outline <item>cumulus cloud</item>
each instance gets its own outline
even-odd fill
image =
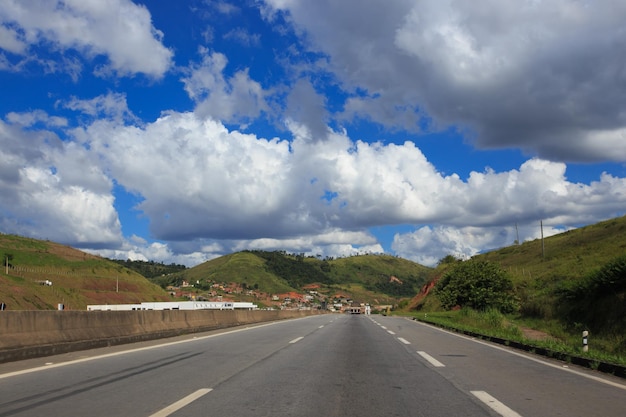
[[[19,38],[19,36],[17,32],[8,28],[4,26],[0,26],[0,48],[8,52],[15,54],[23,55],[27,48],[27,44]]]
[[[3,157],[0,163],[0,209],[1,228],[5,232],[52,240],[73,245],[82,244],[96,248],[119,244],[121,240],[121,226],[113,205],[114,199],[111,193],[112,184],[88,151],[75,143],[63,143],[50,127],[57,128],[64,125],[58,118],[46,118],[42,111],[32,114],[11,114],[7,118],[10,122],[0,121],[0,145],[3,149]],[[43,126],[33,127],[35,121]]]
[[[326,139],[329,129],[327,124],[328,120],[328,115],[325,106],[325,100],[323,96],[317,93],[309,80],[303,79],[299,79],[290,90],[284,115],[288,125],[293,122],[308,130],[308,140],[321,140]]]
[[[294,140],[267,139],[226,129],[222,123],[190,113],[169,112],[153,122],[140,125],[109,118],[91,120],[83,127],[74,127],[41,111],[27,114],[13,113],[0,123],[0,139],[5,156],[0,164],[2,227],[4,231],[53,239],[80,247],[116,247],[115,257],[145,256],[150,259],[188,263],[244,248],[283,249],[315,255],[332,256],[382,252],[383,248],[367,228],[392,224],[439,224],[394,237],[393,249],[398,255],[430,264],[448,254],[470,256],[483,249],[513,243],[512,228],[517,223],[522,228],[542,220],[553,228],[592,222],[620,214],[626,203],[626,180],[606,174],[587,185],[567,181],[565,164],[532,158],[516,169],[500,172],[489,170],[471,173],[467,179],[439,173],[412,141],[401,145],[354,141],[344,132],[330,132],[325,141],[309,141],[308,131],[295,123],[290,124]],[[148,219],[151,235],[166,246],[140,241],[124,242],[112,195],[113,182],[140,197],[137,209]],[[85,103],[107,102],[102,97]],[[522,233],[522,240],[535,235]],[[55,131],[67,138],[63,142]]]
[[[344,118],[365,117],[389,127],[416,130],[444,128],[452,124],[473,130],[475,145],[485,148],[518,147],[543,158],[560,161],[622,161],[626,159],[626,144],[624,140],[626,93],[626,73],[621,52],[626,44],[623,22],[626,17],[626,4],[615,0],[603,0],[592,4],[562,0],[541,1],[489,0],[469,3],[461,0],[343,1],[265,0],[269,17],[282,12],[311,49],[329,55],[329,65],[347,92],[365,91],[365,95],[356,93],[346,101]]]
[[[417,225],[413,231],[395,235],[392,248],[397,255],[431,266],[447,254],[466,258],[483,250],[539,237],[538,221],[544,220],[546,236],[576,225],[590,223],[622,214],[626,205],[626,179],[606,173],[586,184],[569,181],[565,160],[626,160],[625,73],[617,50],[626,40],[621,24],[626,6],[607,0],[599,1],[606,8],[583,9],[585,3],[556,0],[546,2],[481,0],[480,5],[453,0],[341,1],[267,0],[262,12],[269,20],[280,14],[293,25],[293,33],[314,52],[301,67],[283,68],[292,78],[264,88],[240,62],[231,71],[226,55],[200,47],[198,61],[181,70],[184,90],[195,104],[193,112],[165,111],[157,120],[139,120],[129,106],[125,94],[112,91],[93,97],[58,98],[54,111],[8,112],[0,122],[0,225],[2,231],[55,240],[115,258],[151,260],[191,265],[241,249],[285,250],[309,255],[334,256],[384,252],[381,244],[369,229],[391,225]],[[73,49],[90,58],[104,56],[109,60],[101,72],[162,77],[172,64],[171,56],[145,7],[119,0],[106,7],[95,1],[44,2],[11,0],[0,4],[0,68],[19,68],[42,43],[54,54]],[[448,128],[471,129],[474,143],[481,147],[518,147],[536,155],[517,166],[499,171],[478,167],[466,176],[443,173],[424,155],[414,134],[395,144],[358,140],[338,125],[365,118],[396,131],[420,132]],[[116,210],[114,184],[137,197],[135,209],[149,222],[150,240],[134,236],[124,239]],[[244,132],[254,123],[275,121],[276,116],[287,127],[289,140]],[[321,74],[332,79],[344,102],[328,104],[326,92],[316,82]],[[71,68],[75,80],[82,70],[81,63],[64,56],[53,64]],[[211,3],[224,14],[241,13],[240,9],[222,1]],[[241,42],[250,33],[233,31],[224,36]],[[106,27],[125,34],[124,41],[107,35]],[[341,114],[330,112],[342,105]]]
[[[98,120],[82,128],[72,129],[70,133],[75,143],[89,150],[91,158],[120,185],[141,197],[138,208],[149,220],[154,238],[167,241],[190,241],[195,248],[208,244],[206,239],[227,243],[224,247],[237,247],[238,240],[250,247],[320,248],[332,244],[352,244],[351,250],[358,250],[361,246],[376,250],[378,242],[337,233],[362,232],[371,227],[392,224],[441,224],[447,227],[499,228],[543,220],[558,224],[576,224],[619,215],[626,203],[626,180],[606,174],[589,185],[567,181],[565,164],[530,158],[517,169],[501,172],[490,170],[472,172],[465,181],[455,174],[445,175],[437,171],[412,141],[400,145],[352,141],[345,132],[330,132],[326,141],[310,141],[307,130],[291,123],[293,141],[266,139],[236,131],[228,131],[222,123],[190,113],[171,112],[145,126],[121,125],[112,120]],[[482,246],[464,239],[469,249]],[[472,251],[457,249],[465,254]]]
[[[541,222],[537,222],[503,227],[481,227],[423,226],[410,233],[396,234],[393,239],[392,248],[398,256],[412,260],[426,266],[435,266],[443,258],[448,255],[465,260],[484,251],[495,249],[540,238],[542,234]],[[545,225],[543,229],[544,238],[566,231],[567,228]]]
[[[228,61],[225,55],[217,52],[210,53],[206,48],[201,48],[200,53],[202,57],[202,62],[198,64],[194,63],[190,65],[187,76],[182,79],[189,97],[196,102],[196,113],[204,117],[208,117],[227,122],[243,122],[257,118],[262,112],[269,110],[265,98],[267,94],[259,83],[250,78],[247,70],[237,71],[232,77],[228,78],[223,74]]]
[[[205,250],[193,252],[174,253],[169,245],[161,242],[155,242],[149,243],[144,239],[137,236],[132,236],[125,240],[116,249],[102,249],[96,250],[88,247],[83,249],[84,251],[111,259],[115,259],[137,261],[152,261],[167,264],[175,263],[192,267],[222,255],[225,252],[219,252],[219,254],[214,254],[209,250]]]
[[[162,44],[163,34],[152,25],[150,13],[144,6],[138,5],[129,0],[115,0],[104,2],[93,0],[59,0],[49,1],[27,0],[8,0],[0,3],[0,39],[0,48],[15,54],[25,56],[35,46],[46,43],[52,45],[52,49],[64,50],[75,49],[91,59],[102,54],[110,60],[105,67],[98,69],[101,74],[112,72],[123,75],[142,73],[154,78],[161,78],[172,65],[173,52]]]
[[[113,123],[97,122],[85,129],[75,131],[76,138],[98,154],[118,182],[128,190],[140,194],[144,199],[138,208],[150,218],[152,232],[157,238],[179,240],[209,236],[222,238],[267,235],[306,223],[304,219],[290,219],[281,214],[286,198],[295,191],[289,181],[289,144],[284,141],[259,139],[252,135],[230,132],[220,123],[199,118],[192,113],[170,113],[143,129],[133,126],[121,127]]]
[[[117,123],[121,124],[126,121],[139,123],[140,121],[127,106],[126,94],[109,92],[108,94],[99,96],[91,99],[80,99],[76,97],[72,97],[66,101],[60,101],[56,103],[65,108],[76,111],[94,118],[112,119]]]

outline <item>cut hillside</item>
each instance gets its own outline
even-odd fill
[[[26,310],[57,309],[59,304],[63,304],[66,309],[85,310],[88,304],[104,304],[133,303],[145,301],[165,301],[170,299],[165,291],[142,276],[109,260],[92,255],[58,243],[2,234],[0,238],[0,253],[2,257],[2,272],[0,276],[0,302],[5,303],[8,310]]]

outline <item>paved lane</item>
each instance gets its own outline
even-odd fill
[[[292,346],[281,351],[216,387],[212,393],[189,407],[190,415],[278,416],[449,416],[453,415],[474,416],[489,415],[475,400],[457,389],[443,378],[416,359],[416,355],[365,317],[339,316],[334,322],[298,341]]]
[[[55,364],[36,368],[34,372],[20,373],[10,364],[0,365],[0,374],[5,367],[14,370],[13,374],[0,375],[0,416],[87,416],[93,417],[114,415],[127,416],[147,416],[200,389],[219,385],[223,381],[288,345],[289,340],[315,330],[321,324],[332,320],[331,315],[313,318],[287,321],[201,337],[191,337],[172,343],[147,347],[126,352],[115,349],[115,353],[101,357],[85,357],[73,363],[57,363],[57,358],[45,359]]]
[[[465,392],[486,392],[522,416],[606,416],[626,416],[626,381],[597,372],[477,340],[409,320],[393,317],[371,316],[379,325],[394,333],[396,337],[406,341],[413,351],[422,352],[444,366],[435,366],[424,357],[419,357],[446,379]]]
[[[595,373],[563,371],[562,364],[547,364],[432,328],[406,319],[379,316],[324,315],[219,333],[184,337],[158,345],[141,345],[114,348],[74,354],[78,361],[61,363],[68,355],[0,366],[0,416],[136,416],[140,417],[195,416],[456,416],[621,416],[626,408],[626,391],[622,381],[606,379]],[[32,368],[41,360],[51,364]]]

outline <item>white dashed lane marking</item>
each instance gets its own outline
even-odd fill
[[[161,410],[153,414],[149,417],[166,417],[170,415],[203,396],[213,390],[210,388],[203,388],[205,389],[200,389],[176,402]]]
[[[422,351],[417,351],[417,353],[425,359],[432,365],[435,367],[445,367],[445,365],[427,353]]]
[[[470,391],[475,396],[481,401],[503,417],[520,417],[522,416],[502,403],[486,392],[484,391]]]

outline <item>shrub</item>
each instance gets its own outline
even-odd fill
[[[626,288],[626,256],[622,256],[612,260],[599,269],[589,274],[582,280],[563,283],[557,292],[561,299],[561,309],[564,313],[565,318],[571,323],[581,323],[590,330],[597,332],[604,332],[608,334],[622,334],[626,326],[626,303],[624,303]]]
[[[444,274],[435,287],[435,292],[445,309],[451,309],[457,306],[470,308],[482,311],[489,309],[495,309],[503,313],[509,313],[517,310],[518,306],[512,282],[508,275],[498,265],[485,261],[470,260],[454,265]]]

